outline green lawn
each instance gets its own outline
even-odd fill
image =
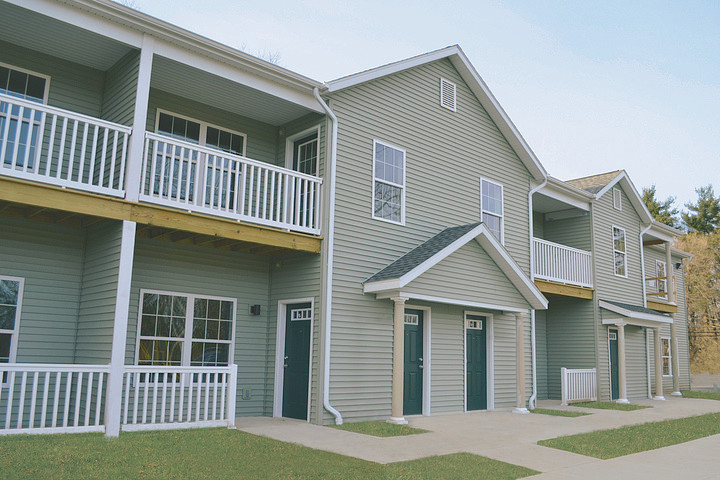
[[[333,426],[333,428],[364,434],[382,437],[402,436],[422,433],[426,433],[427,430],[409,427],[408,425],[398,425],[380,421],[364,421],[360,422],[351,422]]]
[[[539,441],[539,445],[546,446],[603,459],[613,458],[682,443],[720,433],[720,413],[714,413],[699,416],[641,424],[606,430],[574,435]]]
[[[698,398],[705,399],[720,400],[720,392],[706,391],[697,391],[683,390],[681,392],[685,398]]]
[[[225,428],[122,433],[118,439],[107,440],[100,434],[24,435],[0,437],[0,478],[25,479],[171,479],[184,478],[217,480],[226,478],[249,479],[360,479],[376,480],[478,478],[516,479],[538,473],[529,469],[470,454],[449,455],[384,465],[300,446]]]
[[[550,415],[556,416],[571,417],[577,417],[581,416],[590,415],[589,413],[575,411],[565,410],[546,409],[542,408],[537,408],[531,411],[532,413]]]
[[[653,408],[651,406],[647,406],[632,404],[625,404],[613,402],[608,402],[593,401],[589,402],[584,402],[574,403],[569,406],[601,409],[605,409],[626,411],[630,411],[649,408]]]

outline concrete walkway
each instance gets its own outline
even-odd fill
[[[399,437],[380,438],[319,426],[296,420],[261,417],[237,418],[237,428],[247,432],[380,463],[388,463],[466,451],[544,472],[532,479],[596,479],[618,478],[649,479],[668,478],[701,479],[720,478],[720,435],[715,436],[661,449],[608,460],[603,460],[545,447],[538,446],[536,441],[554,437],[653,421],[691,416],[720,411],[720,401],[670,397],[666,402],[646,400],[637,403],[650,405],[654,408],[627,412],[612,410],[582,409],[592,415],[571,418],[535,414],[521,415],[498,411],[408,418],[411,426],[431,431],[425,434]],[[539,407],[563,409],[558,402],[540,402]]]

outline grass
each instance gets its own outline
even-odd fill
[[[383,480],[473,478],[491,478],[514,479],[538,473],[532,470],[479,456],[467,454],[455,454],[384,465],[249,434],[241,431],[219,428],[145,432],[123,432],[118,439],[107,440],[101,434],[15,435],[0,438],[0,478],[25,479],[111,479],[122,478],[145,479],[164,479],[187,478],[216,480],[222,478],[253,479],[354,479]]]
[[[551,447],[601,459],[613,458],[682,443],[720,433],[720,413],[714,413],[699,416],[641,424],[606,430],[574,435],[539,441],[539,445]]]
[[[580,407],[600,409],[605,409],[626,411],[630,411],[648,408],[652,408],[651,406],[647,406],[632,404],[627,404],[612,402],[608,402],[593,401],[589,402],[584,402],[574,403],[570,406],[576,407]]]
[[[696,398],[705,399],[720,400],[720,392],[708,391],[699,391],[683,390],[681,392],[685,398]]]
[[[561,410],[538,408],[533,409],[535,410],[531,410],[532,413],[549,415],[567,417],[577,417],[581,416],[590,415],[589,413],[575,411],[565,410]]]
[[[344,423],[343,425],[334,425],[333,428],[369,435],[380,437],[386,437],[401,436],[424,433],[429,431],[410,427],[407,425],[400,425],[377,421],[363,421],[359,422]]]

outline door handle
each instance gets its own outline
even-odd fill
[[[286,368],[288,367],[288,364],[284,364],[283,367]]]
[[[424,368],[424,365],[420,364],[422,365],[419,365],[419,368],[422,369]]]
[[[418,361],[423,362],[423,358],[421,356],[420,358],[419,356]]]
[[[288,356],[284,356],[284,360],[287,360],[289,357]]]

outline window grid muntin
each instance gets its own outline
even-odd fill
[[[663,376],[672,376],[672,362],[671,339],[668,337],[661,337],[661,358],[662,372]]]
[[[317,134],[316,133],[304,139],[301,139],[301,143],[295,143],[295,150],[294,155],[297,155],[297,171],[303,173],[313,175],[317,175],[317,169],[319,146]]]
[[[45,104],[47,100],[49,90],[50,76],[42,74],[8,64],[0,62],[0,72],[4,69],[8,71],[8,78],[3,82],[2,73],[0,73],[0,94],[1,93],[30,101],[34,101]],[[23,93],[9,90],[9,72],[15,72],[19,74],[27,76],[26,83],[30,78],[34,78],[33,83],[39,83],[41,80],[43,84],[41,97],[27,94],[27,82],[26,84]]]
[[[617,276],[626,277],[628,276],[627,269],[627,247],[626,243],[627,239],[625,230],[619,227],[612,226],[612,236],[613,262],[614,274]]]
[[[374,140],[373,147],[373,211],[372,218],[400,224],[405,224],[405,187],[406,165],[406,151],[383,142]],[[388,152],[392,154],[388,158]]]
[[[499,242],[504,243],[503,233],[504,229],[504,190],[503,185],[481,177],[481,193],[480,197],[481,209],[481,220],[496,237]]]

